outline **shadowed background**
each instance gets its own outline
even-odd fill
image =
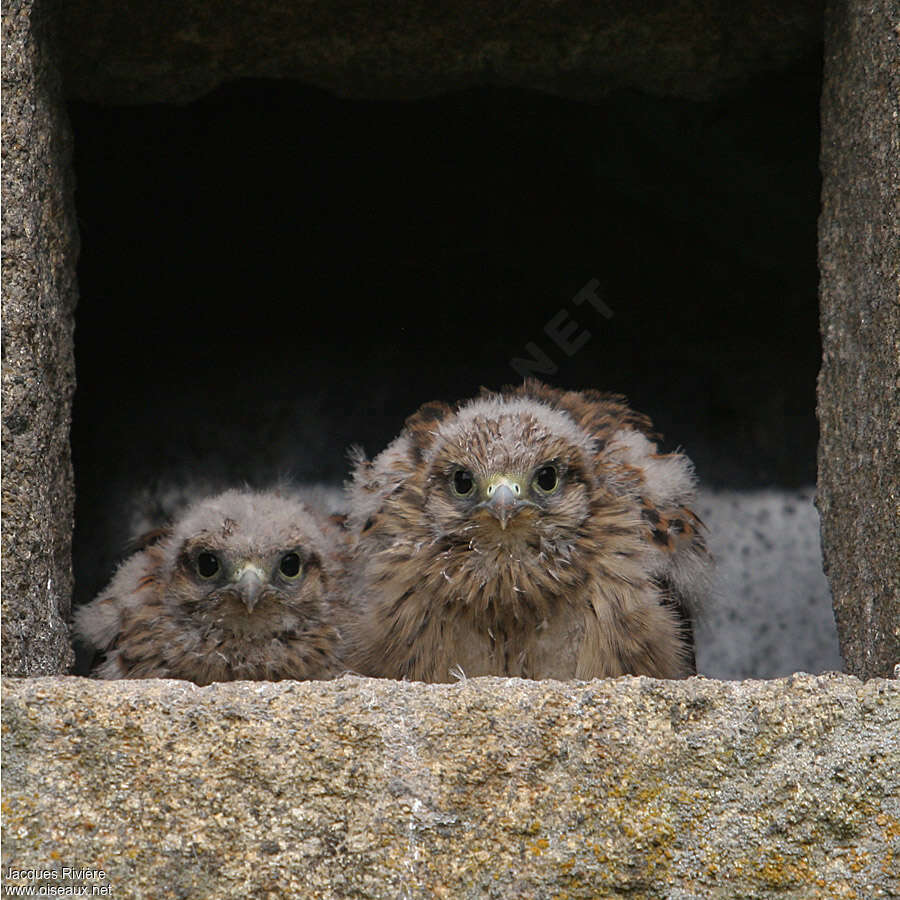
[[[263,486],[279,478],[338,486],[347,473],[346,449],[355,442],[374,455],[398,432],[405,417],[426,399],[452,400],[520,379],[509,360],[528,357],[532,341],[553,361],[552,384],[619,391],[655,421],[669,448],[684,447],[708,490],[702,505],[722,567],[721,596],[700,649],[701,671],[724,678],[839,666],[809,489],[815,478],[814,388],[818,362],[816,247],[819,53],[781,72],[756,78],[716,101],[671,100],[624,91],[587,104],[516,89],[486,88],[410,102],[344,100],[293,82],[243,81],[184,106],[103,107],[71,103],[82,248],[76,346],[78,381],[72,433],[77,492],[75,544],[76,601],[86,602],[106,583],[132,529],[156,522],[194,492],[242,482]],[[544,326],[562,312],[591,336],[571,357],[554,343]],[[613,317],[571,300],[591,278]]]

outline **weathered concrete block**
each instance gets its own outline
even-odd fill
[[[334,683],[230,683],[201,688],[175,681],[95,682],[72,678],[7,680],[3,689],[4,869],[47,869],[62,883],[62,865],[103,871],[116,897],[247,897],[648,898],[889,897],[900,890],[900,683],[839,676],[797,676],[772,682],[661,681],[631,678],[570,684],[477,678],[451,687],[342,677]]]
[[[821,516],[825,565],[831,587],[841,646],[847,670],[861,677],[887,676],[900,659],[900,305],[900,43],[896,0],[832,2],[827,13],[825,79],[822,107],[822,145],[823,203],[819,226],[820,293],[823,360],[818,389],[820,430],[818,503]]]
[[[47,674],[66,672],[72,657],[66,625],[72,588],[71,551],[73,516],[73,487],[69,445],[69,431],[74,384],[73,313],[76,299],[75,266],[77,251],[68,128],[45,17],[47,4],[11,1],[3,7],[2,160],[3,363],[2,378],[3,519],[2,664],[6,675]]]

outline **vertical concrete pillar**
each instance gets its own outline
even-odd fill
[[[826,570],[830,582],[842,651],[847,671],[861,677],[887,676],[900,659],[900,7],[895,0],[831,0],[826,11],[825,74],[822,108],[822,147],[823,201],[819,227],[820,293],[823,360],[817,393],[820,430],[818,495]]]
[[[66,622],[72,589],[71,550],[74,493],[69,441],[72,396],[74,387],[73,314],[76,298],[77,231],[74,216],[69,134],[61,87],[50,44],[52,4],[43,0],[8,0],[3,6],[2,165],[3,358],[2,363],[2,547],[3,569],[2,612],[2,662],[4,675],[34,675],[66,672],[72,657]]]

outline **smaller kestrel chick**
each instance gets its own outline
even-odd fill
[[[75,633],[106,656],[93,673],[100,678],[175,678],[202,684],[234,680],[326,679],[339,675],[339,634],[333,620],[336,603],[335,587],[339,571],[339,536],[324,522],[319,522],[301,502],[277,493],[233,490],[193,503],[173,525],[147,537],[141,547],[120,566],[108,587],[96,599],[75,612]]]

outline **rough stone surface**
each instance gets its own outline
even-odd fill
[[[211,0],[121,3],[114,1],[62,3],[67,90],[72,97],[110,103],[190,100],[236,77],[292,77],[351,97],[420,97],[479,84],[516,85],[580,97],[596,97],[615,87],[632,87],[659,94],[699,97],[714,95],[751,74],[778,69],[821,40],[821,1],[806,0],[788,5],[764,0],[706,3],[695,0],[671,0],[648,7],[608,0],[602,3],[533,1],[515,4],[396,3],[383,7],[354,3],[261,4],[244,0],[224,4]]]
[[[76,292],[74,267],[77,251],[68,129],[44,15],[45,3],[4,2],[2,18],[3,65],[2,86],[2,255],[3,269],[2,452],[2,546],[3,568],[2,615],[2,665],[7,675],[64,673],[72,660],[66,624],[72,588],[71,555],[73,492],[69,434],[74,375],[72,328]]]
[[[820,221],[821,319],[823,359],[818,392],[820,430],[818,503],[822,520],[824,554],[846,669],[859,677],[887,676],[900,658],[900,443],[900,31],[895,0],[872,2],[832,2],[827,16],[822,145],[823,203]]]
[[[44,869],[67,885],[62,866],[104,871],[112,896],[131,897],[590,898],[874,898],[898,896],[900,884],[900,684],[894,681],[799,675],[771,682],[660,681],[630,678],[569,684],[486,678],[439,686],[343,677],[334,683],[231,683],[202,688],[174,681],[100,683],[74,678],[7,680],[3,691],[3,869]]]

